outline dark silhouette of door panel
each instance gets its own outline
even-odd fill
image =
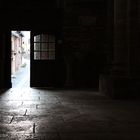
[[[31,31],[31,73],[30,86],[33,87],[50,87],[55,86],[56,76],[56,38],[54,33],[41,32],[37,32]]]

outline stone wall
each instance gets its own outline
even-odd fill
[[[114,22],[113,27],[114,25],[113,52],[113,63],[110,74],[106,75],[101,75],[100,78],[100,90],[103,94],[107,94],[106,93],[110,96],[110,95],[114,98],[126,98],[124,99],[131,98],[136,98],[140,97],[139,93],[138,92],[140,89],[140,59],[139,55],[140,49],[139,50],[140,43],[139,39],[140,27],[139,20],[140,22],[140,3],[138,0],[134,1],[130,0],[114,0]],[[111,90],[108,89],[113,89]]]
[[[131,8],[130,13],[130,23],[129,25],[130,29],[130,33],[129,44],[130,44],[129,49],[130,55],[129,53],[130,57],[130,70],[131,76],[136,77],[140,77],[140,54],[139,56],[140,52],[140,38],[139,40],[140,36],[140,1],[136,0],[134,1],[130,1]]]
[[[67,78],[66,85],[72,86],[89,87],[98,87],[98,83],[99,75],[100,73],[104,72],[105,66],[107,62],[107,59],[110,59],[108,54],[110,50],[111,49],[108,49],[107,33],[107,20],[108,22],[107,13],[107,4],[104,0],[98,1],[92,1],[80,0],[78,1],[69,1],[65,2],[64,13],[64,24],[63,28],[64,38],[64,49],[64,55],[67,66]]]
[[[59,58],[57,61],[57,79],[61,78],[66,79],[65,86],[76,87],[84,87],[99,88],[99,74],[106,74],[110,73],[110,68],[112,65],[112,42],[113,38],[112,27],[112,19],[113,15],[112,4],[112,0],[61,0],[57,0],[57,4],[55,0],[50,2],[49,6],[44,7],[43,2],[40,6],[41,1],[39,4],[35,3],[32,5],[29,1],[29,5],[26,4],[26,0],[23,7],[20,3],[15,4],[14,2],[12,3],[14,7],[13,9],[8,5],[3,5],[3,8],[0,6],[1,18],[10,17],[14,17],[11,22],[3,22],[3,26],[4,30],[10,29],[15,30],[42,30],[40,31],[47,30],[59,33],[60,43],[58,46]],[[10,74],[9,68],[10,62],[8,62],[9,58],[2,63],[8,63],[4,68],[8,74]],[[9,76],[10,75],[5,75],[5,82],[9,82]],[[10,52],[8,47],[3,48]],[[20,14],[16,14],[18,10],[20,10]],[[61,80],[56,80],[58,84]],[[8,43],[7,46],[11,44],[5,40]],[[66,66],[66,70],[62,69]],[[66,73],[66,78],[64,75],[65,71]],[[4,50],[2,54],[5,54]],[[61,63],[61,68],[59,67]],[[60,58],[60,54],[62,55]]]

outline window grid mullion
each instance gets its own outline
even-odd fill
[[[49,34],[48,37],[48,45],[47,43],[48,47],[48,60],[50,58],[49,54],[50,56],[49,49]]]
[[[36,41],[33,43],[39,43],[40,47],[40,49],[38,50],[34,50],[34,52],[39,52],[40,54],[40,61],[43,57],[42,53],[43,55],[43,52],[48,52],[47,56],[48,54],[47,59],[51,59],[50,56],[52,55],[50,53],[54,52],[55,54],[55,50],[50,50],[51,48],[50,49],[50,44],[53,43],[55,44],[55,40],[54,42],[52,41],[50,41],[50,37],[48,34],[48,40],[46,41],[43,40],[43,36],[41,34],[40,37],[40,41]],[[46,48],[46,50],[43,50],[43,44]]]
[[[42,59],[42,41],[41,43],[42,39],[42,35],[40,35],[40,49],[41,53],[40,51],[41,56],[40,54],[41,58],[39,59]]]

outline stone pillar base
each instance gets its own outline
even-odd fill
[[[99,90],[101,94],[104,94],[114,99],[136,99],[140,98],[140,78],[132,77],[127,77],[110,75],[100,75],[99,82]]]

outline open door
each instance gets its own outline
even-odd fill
[[[30,82],[30,86],[33,87],[51,87],[55,86],[56,74],[56,37],[54,33],[46,33],[31,31],[31,65]]]

